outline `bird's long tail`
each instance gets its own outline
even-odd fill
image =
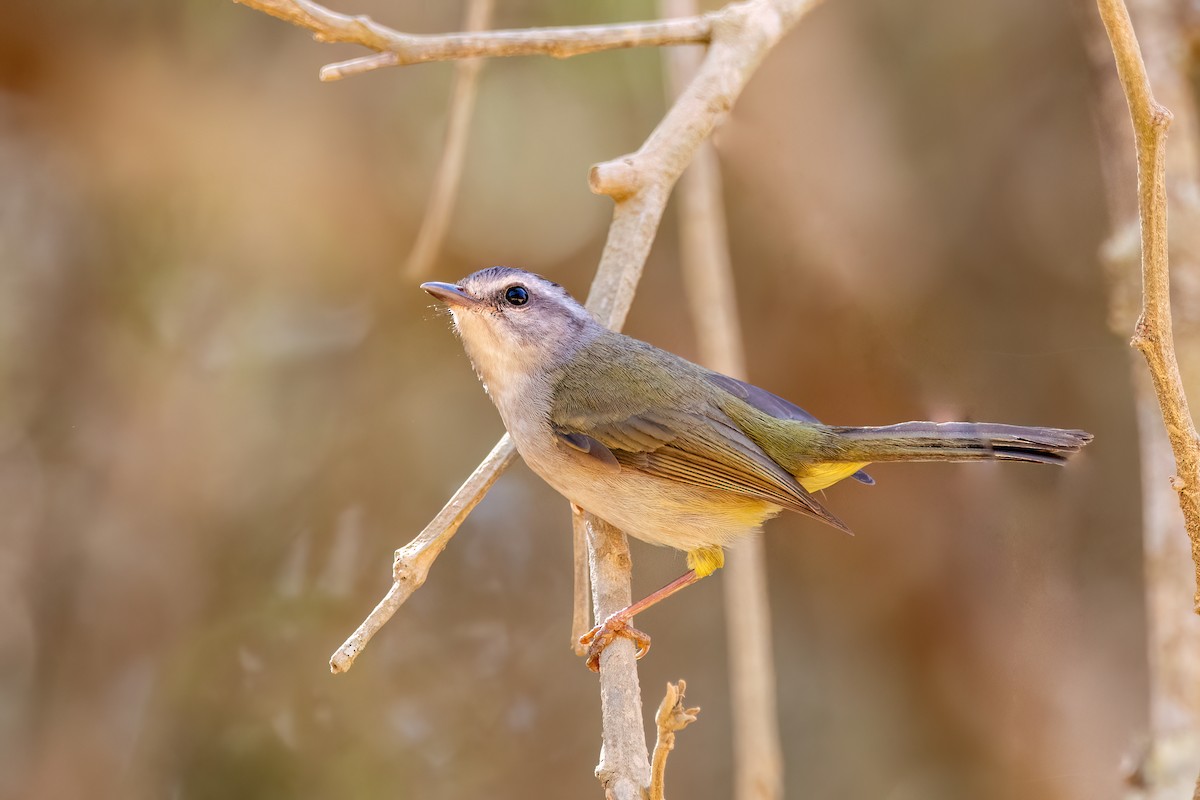
[[[987,423],[945,422],[906,422],[882,427],[829,427],[828,447],[837,452],[837,460],[848,462],[1007,460],[1052,464],[1061,464],[1092,440],[1092,435],[1084,431]]]

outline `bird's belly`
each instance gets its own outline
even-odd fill
[[[622,467],[619,471],[559,442],[543,411],[545,399],[516,385],[508,387],[511,391],[492,393],[507,428],[526,464],[552,487],[575,504],[596,515],[634,537],[650,543],[685,550],[729,544],[757,530],[764,521],[780,512],[780,507],[763,501],[659,478]]]
[[[561,447],[555,447],[553,453],[541,452],[534,457],[522,452],[531,469],[572,502],[635,537],[649,543],[685,550],[726,545],[758,529],[763,522],[779,512],[780,508],[764,501],[692,486],[647,475],[624,468],[617,472],[592,464]]]

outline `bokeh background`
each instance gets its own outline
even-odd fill
[[[321,64],[358,54],[228,1],[17,0],[6,5],[0,50],[0,796],[15,798],[420,798],[597,797],[597,681],[569,651],[571,553],[568,506],[521,464],[504,476],[463,527],[421,588],[347,676],[330,676],[326,659],[389,586],[391,552],[419,531],[503,431],[452,333],[402,267],[422,216],[444,131],[451,64],[387,70],[329,85],[315,80]],[[1066,470],[1019,465],[886,465],[873,470],[878,486],[835,486],[826,502],[859,533],[852,539],[791,515],[766,530],[787,790],[791,797],[905,800],[1117,798],[1120,761],[1146,723],[1146,676],[1139,534],[1139,483],[1127,340],[1107,330],[1107,289],[1097,253],[1108,231],[1079,5],[1031,0],[832,0],[801,23],[767,60],[716,138],[725,174],[731,244],[752,379],[838,425],[953,418],[1089,428],[1097,441]],[[587,167],[635,148],[665,110],[660,55],[650,50],[486,64],[458,206],[434,278],[450,280],[492,263],[530,267],[585,295],[605,237],[611,202],[586,190]],[[715,577],[639,619],[656,643],[640,672],[649,707],[668,679],[686,678],[701,720],[681,735],[667,775],[672,797],[727,797],[732,784],[722,582]],[[696,351],[681,291],[674,211],[669,208],[626,331],[687,356]],[[635,20],[657,13],[645,0],[580,3],[500,0],[495,24],[503,27]],[[459,29],[460,3],[365,0],[335,5],[417,33]],[[636,594],[657,587],[683,569],[682,555],[633,543]]]

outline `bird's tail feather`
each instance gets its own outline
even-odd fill
[[[950,422],[946,423],[921,422],[906,422],[882,427],[829,427],[840,460],[851,462],[1009,460],[1051,464],[1061,464],[1092,440],[1092,435],[1084,431],[987,423]]]

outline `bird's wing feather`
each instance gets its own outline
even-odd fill
[[[764,501],[813,516],[849,534],[848,526],[827,510],[788,473],[768,456],[726,414],[704,402],[698,408],[661,411],[642,409],[639,413],[622,416],[602,411],[590,415],[587,410],[590,400],[579,392],[564,397],[561,386],[552,411],[552,423],[558,436],[574,449],[609,464],[598,448],[604,448],[621,467],[687,485],[720,490]]]
[[[576,451],[591,458],[594,464],[601,467],[609,472],[620,473],[621,466],[612,451],[595,439],[581,433],[555,430],[560,441]]]

